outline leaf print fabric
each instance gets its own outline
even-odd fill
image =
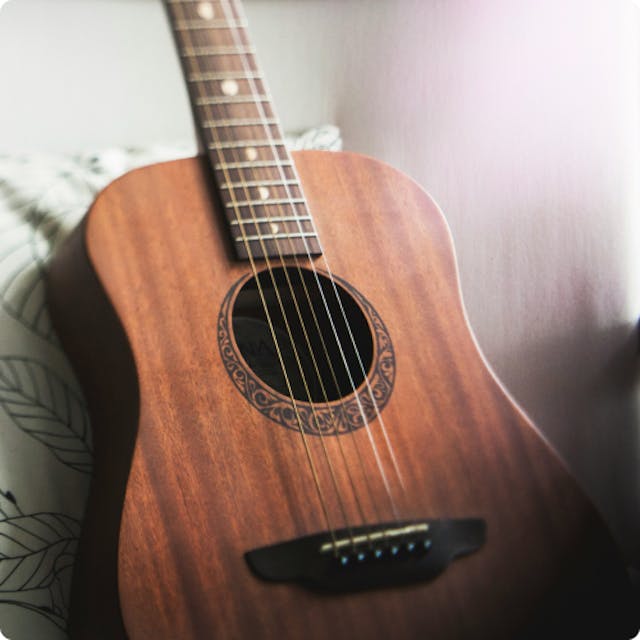
[[[22,157],[0,156],[0,640],[67,640],[66,626],[71,575],[89,484],[92,460],[92,435],[83,395],[52,328],[45,302],[44,274],[49,257],[76,226],[100,190],[128,170],[156,162],[194,155],[194,148],[158,147],[144,150],[116,149],[76,156],[34,155]],[[287,141],[291,148],[341,149],[340,133],[334,126],[315,128]]]

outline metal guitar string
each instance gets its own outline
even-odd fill
[[[265,249],[263,239],[259,237],[263,251],[267,260],[268,267],[271,278],[274,285],[274,290],[279,298],[279,292],[274,280],[272,271],[271,266],[268,260]],[[285,271],[294,302],[296,303],[296,308],[299,318],[301,315],[297,303],[297,299],[293,290],[287,271]],[[247,249],[247,253],[249,254],[251,259],[253,258],[250,247],[243,228],[241,226],[241,233],[243,237],[243,240]],[[283,318],[287,325],[287,329],[291,340],[291,332],[288,323],[287,317],[283,307],[281,299],[279,299],[279,303],[283,314]],[[279,158],[279,154],[275,153],[274,142],[271,138],[271,132],[267,130],[268,137],[270,138],[270,144],[273,154],[274,158],[277,157]],[[310,401],[310,404],[313,410],[313,402],[312,404],[309,391],[308,386],[305,379],[305,388]],[[299,358],[296,352],[296,359],[298,363],[300,370],[302,378],[304,379],[304,373],[301,367]],[[296,411],[297,416],[300,427],[300,417],[296,407],[295,406],[295,401],[292,397],[292,402]],[[280,350],[277,339],[273,334],[274,340],[274,344],[277,348],[279,352]],[[360,407],[361,413],[363,416],[363,421],[366,426],[366,418],[362,409],[361,404]],[[308,297],[308,291],[306,288],[306,284],[302,278],[301,281],[305,289],[305,293]],[[254,264],[252,264],[252,268],[257,281],[257,271]],[[264,299],[263,292],[260,290],[261,298],[263,300],[263,304],[266,308],[266,301]],[[261,110],[264,117],[264,112],[262,108],[260,103],[253,103]],[[278,242],[276,242],[276,246],[279,251],[281,259],[282,257],[282,252],[280,250],[280,246]],[[252,215],[255,222],[255,212],[252,206],[250,204]],[[332,465],[327,455],[326,449],[327,448],[323,447],[325,451],[325,456],[327,456],[327,461],[329,465]],[[247,196],[247,200],[250,201],[250,197],[245,184],[245,192]],[[280,363],[283,368],[284,375],[288,378],[287,372],[284,368],[283,362]],[[225,170],[225,177],[230,184],[229,176]],[[324,300],[325,308],[329,314],[327,304],[326,299]],[[335,335],[335,326],[331,318],[332,327]],[[233,202],[234,206],[237,212],[238,208],[237,203]],[[350,372],[347,370],[350,379],[352,383],[352,387],[354,386],[352,381]],[[265,126],[267,121],[263,116],[263,126]],[[282,165],[277,165],[282,175]],[[289,199],[291,200],[291,194],[289,189],[286,190],[289,195]],[[311,348],[310,353],[315,361],[315,357]],[[308,246],[305,240],[305,245],[307,248],[307,255],[309,256]],[[316,424],[318,424],[317,416],[316,416],[314,411],[314,417],[316,421]],[[285,185],[287,184],[287,180],[282,180],[282,184]],[[256,84],[252,83],[254,89],[254,93],[258,94],[255,90],[255,85]],[[295,344],[292,340],[292,346],[295,351]],[[266,309],[265,312],[268,317],[269,315],[269,311]],[[271,325],[270,329],[275,335],[275,332]],[[291,394],[290,383],[287,381],[288,386]],[[251,77],[252,73],[247,73],[246,76]],[[269,317],[269,324],[273,325],[270,317]],[[301,269],[297,260],[296,261],[299,270]],[[232,24],[232,20],[228,20],[228,24]],[[336,486],[335,488],[339,497],[339,492]],[[313,319],[317,324],[317,317]],[[375,400],[372,396],[372,400],[375,405]],[[260,283],[258,280],[257,284],[260,288]],[[337,341],[339,345],[339,339],[336,335]],[[310,307],[313,312],[313,306],[310,305]],[[342,354],[343,360],[345,359],[343,352]],[[350,330],[352,340],[354,339]],[[279,355],[279,359],[281,359],[281,352]],[[337,296],[337,291],[334,290],[334,292]],[[328,361],[330,365],[331,363],[330,358]],[[321,377],[319,375],[319,381],[321,381]],[[241,47],[238,47],[238,50],[241,50]],[[322,289],[319,289],[322,295]],[[304,324],[302,321],[302,325],[304,329]],[[326,389],[324,392],[326,398]],[[369,479],[368,478],[365,473],[365,478]],[[355,495],[357,501],[357,492]],[[333,478],[334,482],[335,487],[335,478]],[[387,488],[388,490],[388,483],[386,483]],[[232,201],[236,199],[232,197]],[[343,316],[344,314],[344,310],[342,310]],[[317,362],[315,365],[317,370]],[[319,428],[319,432],[321,435],[321,431]],[[337,298],[339,303],[341,301]],[[394,499],[390,496],[392,501]],[[318,286],[319,284],[318,280],[317,282]],[[321,332],[319,335],[322,336]],[[371,390],[369,389],[369,390],[371,394]],[[369,434],[370,438],[372,436]],[[352,479],[350,478],[350,479],[352,483]],[[243,63],[245,62],[243,59]],[[233,193],[229,195],[233,195]],[[305,330],[306,333],[306,327]],[[344,452],[343,455],[344,458]]]
[[[278,288],[275,282],[264,244],[263,239],[259,237],[259,239],[268,267],[274,288],[276,294],[291,343],[305,389],[314,418],[314,420],[318,428],[318,432],[322,441],[322,431],[320,428],[318,419],[306,379],[292,334],[284,308],[284,306],[280,298]],[[309,341],[308,336],[302,315],[300,311],[296,296],[286,268],[284,271],[286,276],[299,319],[309,348],[309,352],[316,368],[318,379],[322,386],[322,380],[320,376],[314,354]],[[329,469],[334,487],[346,525],[352,538],[354,540],[350,524],[343,505],[332,464],[324,442],[322,442],[322,446]],[[251,203],[250,193],[247,188],[246,180],[243,184],[245,195],[253,218],[254,224],[257,228],[257,220],[255,216],[255,211]],[[362,516],[362,511],[357,493],[355,493],[355,489],[351,475],[348,469],[347,470],[354,494],[355,499]],[[250,253],[246,237],[243,238],[248,253]],[[283,261],[283,257],[278,243],[276,242],[279,252],[281,260]],[[344,453],[342,450],[342,444],[339,439],[338,442],[344,459]],[[306,284],[302,280],[303,286],[306,291]],[[326,399],[326,392],[323,388],[324,393]],[[266,123],[266,120],[260,123],[261,124]],[[225,177],[229,178],[225,171]],[[235,210],[239,209],[236,205]],[[287,375],[286,370],[283,374]],[[224,74],[215,74],[219,76]],[[230,126],[226,124],[222,126]],[[273,123],[278,124],[277,121]],[[249,77],[251,74],[247,74]]]
[[[339,397],[341,392],[336,373],[318,319],[301,266],[296,254],[292,238],[287,237],[292,259],[295,265],[309,310],[313,319],[314,326],[322,348],[325,362],[328,366],[335,390]],[[329,423],[337,434],[336,416],[331,409],[323,377],[320,373],[317,359],[301,314],[296,294],[289,275],[289,270],[285,266],[284,273],[293,299],[317,380],[321,389],[324,405],[329,417]],[[358,441],[353,430],[347,431],[353,442],[358,464],[363,478],[376,521],[381,521],[379,509],[370,482],[370,477],[365,467]],[[365,524],[367,520],[344,448],[342,438],[336,438],[340,456],[344,465],[361,522]],[[301,190],[297,176],[293,179],[244,181],[242,186],[283,186],[287,184],[294,184]],[[251,122],[252,126],[262,126],[269,135],[271,126],[277,127],[280,138],[281,134],[278,120],[274,115],[270,119],[265,117]],[[290,217],[286,215],[281,203],[277,203],[278,216],[268,216],[268,220],[290,222]],[[347,423],[346,409],[343,402],[339,402],[337,408],[345,426]],[[308,390],[307,392],[316,424],[320,426]],[[285,264],[279,242],[275,241],[280,260]],[[265,81],[252,70],[251,74],[247,73],[246,77],[258,77],[266,85]],[[328,453],[323,445],[327,460],[330,464]],[[322,439],[322,430],[318,428],[319,435]],[[340,490],[334,485],[337,494]],[[351,545],[355,548],[355,542]]]
[[[368,435],[377,464],[393,509],[395,518],[399,519],[397,507],[373,437],[350,371],[348,366],[346,357],[339,337],[316,269],[299,219],[298,225],[308,258],[311,270],[313,274],[342,359]],[[365,368],[345,311],[338,293],[337,286],[324,251],[321,245],[323,259],[341,315],[349,333],[349,338],[357,358],[359,367],[364,379],[367,390],[383,435],[388,452],[393,464],[395,472],[403,492],[407,491],[383,420],[372,389],[369,382]],[[293,199],[289,188],[286,184],[285,177],[282,171],[282,167],[278,167],[289,200]],[[239,4],[237,10],[239,16],[246,22],[246,15]],[[271,143],[271,149],[275,148],[269,129],[264,127],[265,132]],[[257,92],[254,80],[250,76],[248,80],[252,91]],[[257,103],[261,118],[265,119],[266,115],[261,104]],[[247,67],[247,60],[245,55],[241,55],[245,71],[251,71]],[[236,45],[243,44],[238,42],[236,29],[231,27]],[[221,0],[221,4],[229,6],[228,0]],[[313,227],[320,244],[319,237],[312,220]],[[297,173],[294,169],[297,178]]]
[[[318,381],[321,387],[325,405],[331,417],[331,421],[335,426],[335,417],[329,408],[327,393],[319,371],[316,355],[310,343],[305,323],[300,312],[297,297],[292,285],[289,274],[285,267],[284,272],[301,324],[310,355],[315,369]],[[329,356],[324,337],[320,329],[316,313],[310,299],[310,295],[298,261],[293,250],[293,257],[299,274],[301,283],[319,335],[326,358],[330,368],[337,391],[340,393],[340,391],[334,369]],[[351,487],[356,506],[362,522],[365,523],[366,519],[358,491],[355,485],[352,473],[352,468],[347,460],[342,441],[339,437],[337,440],[339,452],[344,464]],[[373,507],[377,521],[380,521],[380,514],[376,500],[371,488],[369,475],[367,473],[363,463],[362,457],[355,434],[350,433],[355,445],[357,457]],[[266,124],[268,120],[261,105],[256,105],[261,112],[261,116],[263,125],[266,135],[269,139],[272,152],[275,158],[276,153],[274,142],[271,136],[271,131],[268,129]],[[379,466],[391,504],[394,515],[397,520],[397,510],[384,475],[384,470]],[[305,387],[307,390],[307,396],[316,420],[316,424],[318,424],[317,418],[312,400],[305,380]],[[359,398],[357,400],[360,410],[363,425],[369,428]],[[286,185],[288,182],[282,172],[282,166],[278,166],[281,177],[280,184]],[[250,79],[254,73],[247,73],[251,69],[247,69],[246,60],[243,59],[243,65],[245,68],[245,76]],[[276,245],[280,259],[283,262],[283,255],[281,250],[280,243],[276,241]],[[332,465],[328,453],[323,443],[326,460],[332,469]],[[340,410],[344,419],[346,415],[343,404],[340,404]],[[255,83],[251,83],[253,92],[256,96],[258,93]],[[298,362],[301,375],[304,380],[305,374]],[[355,392],[355,388],[350,374],[351,389]],[[355,551],[355,539],[352,535],[352,545]],[[289,237],[289,246],[293,249],[293,242]],[[338,487],[334,485],[338,496],[341,495]],[[290,201],[293,202],[289,189],[287,189]],[[238,44],[236,34],[233,35],[237,46]],[[308,247],[305,244],[307,251],[307,256],[310,258]],[[278,206],[279,212],[283,213],[281,206]],[[319,428],[318,432],[322,438],[322,432]],[[227,12],[227,19],[230,23],[230,17]],[[295,181],[299,186],[299,179]],[[335,336],[335,325],[333,328]],[[295,212],[295,208],[291,205]],[[300,235],[304,237],[302,233]]]
[[[287,333],[309,404],[315,425],[320,439],[321,445],[339,505],[340,510],[351,539],[355,540],[352,528],[337,480],[334,467],[326,445],[325,439],[311,394],[307,379],[293,334],[275,278],[262,236],[258,230],[258,237],[265,258],[272,283],[285,325]],[[302,329],[309,352],[313,361],[318,379],[323,387],[319,370],[305,324],[288,270],[284,268],[284,272],[300,325]],[[259,229],[255,210],[248,185],[248,181],[244,180],[244,172],[240,170],[242,186],[254,226]],[[278,250],[280,261],[284,265],[284,257],[276,240],[275,244]],[[349,479],[354,490],[353,480],[348,470]],[[264,127],[269,120],[265,119],[261,123]],[[227,24],[231,24],[231,17],[227,16]],[[255,71],[245,76],[255,76]],[[274,158],[280,160],[279,155],[274,154]],[[360,506],[359,500],[356,495],[356,503]],[[328,403],[325,391],[324,393],[326,402]],[[340,441],[338,446],[342,447]]]
[[[274,327],[259,278],[252,252],[243,225],[239,225],[248,256],[269,329],[273,340],[276,351],[299,427],[306,455],[312,474],[316,490],[331,537],[336,555],[337,549],[335,530],[333,526],[314,462],[302,423],[298,408],[293,393],[292,388]],[[237,220],[240,220],[239,213],[239,208],[235,199],[235,194],[230,194]],[[222,168],[226,180],[230,185],[231,181],[226,167]],[[193,42],[188,30],[184,37],[193,47]],[[216,138],[216,142],[220,144],[220,139],[214,129],[211,134]],[[263,240],[260,239],[263,252],[266,256]],[[272,271],[269,263],[266,264],[273,279]],[[195,90],[200,94],[200,85],[198,84]],[[200,67],[196,55],[195,66]],[[184,20],[185,15],[180,6],[181,14]]]
[[[283,269],[313,366],[316,377],[320,387],[325,407],[332,427],[337,433],[336,417],[330,406],[327,392],[301,311],[296,293],[290,278],[287,266]],[[316,331],[321,343],[326,362],[329,368],[336,391],[340,396],[340,387],[317,316],[300,264],[295,253],[295,249],[291,236],[288,241],[291,252],[309,310],[312,316]],[[366,518],[350,466],[345,453],[342,438],[337,438],[337,444],[361,521],[364,525]],[[356,454],[365,482],[376,520],[380,521],[380,513],[370,485],[370,480],[365,468],[359,447],[353,431],[348,432],[354,440]],[[332,470],[330,458],[323,440],[323,433],[311,397],[304,372],[298,359],[298,365],[321,441],[327,462]],[[242,181],[247,200],[251,199],[247,190],[247,186],[279,186],[293,183],[299,187],[299,179],[291,180],[284,179],[269,181]],[[279,137],[281,134],[278,119],[272,116],[271,118],[259,118],[254,126],[262,126],[269,136],[271,126],[278,127]],[[280,217],[267,216],[270,220],[289,221],[281,204],[277,203],[277,209]],[[341,401],[338,405],[338,410],[347,425],[347,417],[344,405]],[[280,260],[284,266],[284,257],[277,239],[275,242]],[[344,508],[342,509],[352,540],[354,539]],[[332,472],[332,477],[337,495],[341,494]],[[246,77],[256,77],[254,69]],[[254,213],[253,206],[250,205],[252,216]]]

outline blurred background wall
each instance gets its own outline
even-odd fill
[[[640,315],[639,106],[639,7],[626,0],[245,0],[251,30],[287,131],[329,121],[342,127],[345,148],[373,155],[407,172],[430,191],[445,212],[454,234],[468,316],[484,353],[505,385],[566,461],[608,521],[628,558],[640,566],[640,377],[637,324]],[[196,144],[185,92],[160,0],[10,0],[0,11],[0,153],[63,152],[164,143]]]

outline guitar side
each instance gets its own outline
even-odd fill
[[[301,152],[294,156],[331,270],[362,292],[383,318],[394,344],[396,375],[394,388],[383,414],[403,477],[397,504],[416,517],[482,517],[487,523],[487,542],[478,552],[457,561],[432,582],[346,595],[319,595],[296,586],[262,582],[249,571],[242,555],[248,550],[327,529],[313,490],[314,478],[302,458],[300,437],[267,419],[244,399],[230,380],[220,356],[216,320],[226,294],[250,266],[232,260],[203,160],[183,160],[141,169],[119,179],[100,195],[85,221],[52,263],[49,275],[49,296],[55,326],[84,386],[90,408],[96,444],[95,472],[73,589],[71,631],[74,638],[125,638],[125,627],[130,638],[276,637],[459,638],[473,635],[487,638],[536,637],[603,624],[609,637],[631,632],[625,577],[606,529],[569,474],[492,375],[476,347],[463,310],[451,240],[444,218],[427,194],[408,178],[383,164],[354,154]],[[363,429],[350,436],[363,453],[365,469],[377,468]],[[344,477],[337,477],[350,515],[357,511]],[[576,620],[576,612],[599,599],[599,615]],[[375,477],[371,493],[384,501],[384,482]],[[318,438],[311,442],[312,455],[322,458]],[[328,471],[320,469],[320,484],[329,486]],[[336,454],[337,436],[324,443]],[[331,497],[327,508],[334,513],[339,507]],[[571,627],[558,614],[566,608]]]

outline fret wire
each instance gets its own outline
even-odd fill
[[[245,187],[276,186],[292,185],[294,186],[299,185],[298,181],[294,179],[284,180],[260,180],[241,182],[224,183],[220,188],[223,190],[240,189]]]
[[[277,167],[293,167],[291,160],[265,160],[263,161],[244,161],[225,163],[218,163],[214,164],[214,170],[237,169],[264,168]]]
[[[173,28],[177,31],[186,31],[212,29],[221,30],[242,29],[246,29],[248,25],[245,21],[234,21],[234,22],[223,20],[216,21],[196,20],[185,20],[181,21],[176,21]]]
[[[230,119],[224,119],[209,121],[205,121],[200,125],[206,129],[210,129],[226,127],[264,126],[262,125],[275,126],[279,125],[279,121],[276,118],[264,120],[259,118],[253,119],[248,118],[244,119],[240,118],[236,119],[232,118]]]
[[[247,236],[247,235],[240,237],[234,238],[235,242],[268,240],[287,239],[296,239],[317,237],[316,232],[297,232],[299,233],[262,234]]]
[[[195,101],[196,106],[222,105],[227,104],[253,103],[262,102],[272,102],[271,96],[264,94],[260,95],[247,95],[235,96],[213,97],[209,97],[197,98]]]
[[[188,82],[199,82],[223,80],[229,79],[234,80],[263,79],[263,74],[258,71],[255,71],[249,74],[239,71],[227,70],[229,71],[191,73],[188,77]]]
[[[253,147],[269,147],[273,146],[278,147],[286,147],[285,142],[281,140],[277,142],[269,140],[253,140],[231,141],[226,142],[222,141],[209,144],[207,148],[213,151],[220,150]]]
[[[295,205],[296,204],[305,204],[306,202],[304,198],[285,198],[281,199],[275,198],[277,199],[257,200],[251,200],[228,202],[225,203],[225,208],[232,209],[243,207],[268,206],[273,206],[285,204]]]
[[[196,7],[201,4],[202,0],[165,0],[166,3],[170,5],[184,5],[188,6],[190,5]],[[221,6],[221,1],[217,0],[218,10],[220,10]]]
[[[246,219],[236,218],[229,223],[234,226],[249,224],[259,224],[268,223],[285,222],[312,221],[311,216],[307,215],[302,216],[272,216]]]
[[[256,54],[256,50],[254,46],[239,47],[218,45],[218,46],[185,47],[180,50],[180,55],[187,58],[194,57],[217,56],[232,56],[241,55],[252,56]]]

